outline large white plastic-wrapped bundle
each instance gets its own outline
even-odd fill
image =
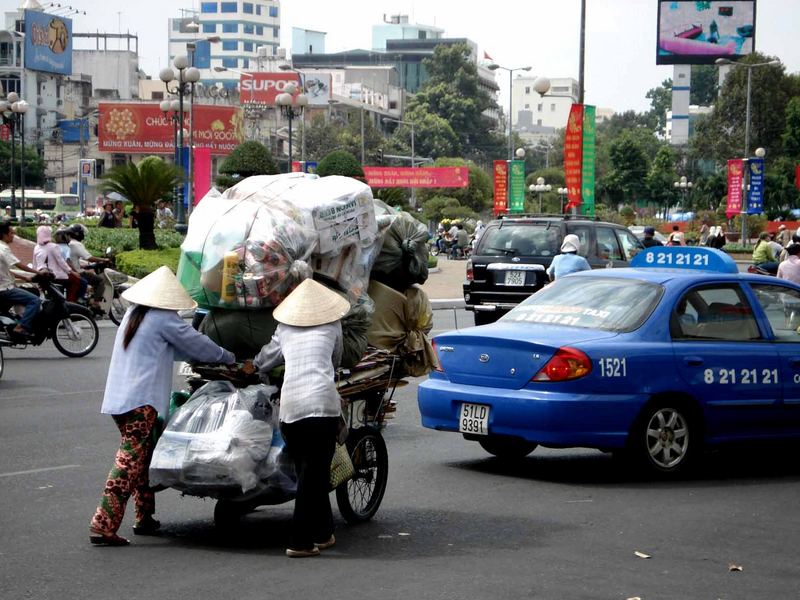
[[[257,385],[237,390],[230,382],[214,381],[203,386],[172,416],[154,451],[150,469],[150,485],[164,485],[195,495],[227,496],[249,492],[261,492],[273,488],[283,493],[293,493],[295,482],[294,467],[285,455],[279,431],[277,397],[278,390],[273,386]]]

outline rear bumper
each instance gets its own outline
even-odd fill
[[[618,394],[600,395],[568,394],[526,389],[510,390],[455,384],[443,379],[430,379],[419,385],[418,400],[422,426],[436,430],[458,432],[459,405],[466,402],[490,406],[489,434],[516,436],[541,445],[556,447],[587,447],[605,449],[623,448],[635,419],[647,399],[645,395]]]
[[[541,288],[536,288],[522,293],[516,292],[480,291],[473,291],[468,285],[464,285],[463,289],[466,306],[465,309],[471,311],[486,311],[490,312],[511,310]]]

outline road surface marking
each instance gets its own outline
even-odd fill
[[[8,477],[22,475],[35,474],[45,472],[75,468],[79,468],[81,465],[64,465],[60,466],[45,468],[35,469],[23,471],[4,473],[0,473],[0,478],[4,477]]]

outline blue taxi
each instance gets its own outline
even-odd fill
[[[539,445],[556,448],[585,447],[624,452],[657,473],[673,473],[687,468],[706,446],[746,440],[800,438],[800,286],[771,277],[740,273],[728,255],[711,248],[653,247],[636,254],[630,268],[587,271],[563,277],[526,300],[494,324],[445,333],[433,339],[440,366],[419,388],[418,399],[423,427],[460,433],[498,457],[526,456]]]

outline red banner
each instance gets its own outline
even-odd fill
[[[495,216],[508,213],[508,161],[504,160],[494,160],[494,212]]]
[[[742,159],[733,159],[728,161],[728,197],[726,215],[729,219],[742,212],[743,183],[744,171]]]
[[[212,182],[212,165],[210,148],[195,148],[193,157],[194,161],[193,165],[194,177],[194,189],[193,202],[195,206],[207,193],[210,190]]]
[[[796,186],[799,191],[800,189],[800,164],[796,166]]]
[[[565,209],[581,206],[582,198],[582,173],[584,108],[582,104],[572,104],[566,130],[564,146],[564,166],[566,186],[568,190],[568,201]]]
[[[469,169],[465,167],[363,167],[367,183],[372,187],[379,188],[395,187],[404,188],[460,188],[467,187],[469,183]]]
[[[281,73],[251,72],[241,74],[240,83],[240,103],[260,103],[272,105],[276,105],[276,96],[285,91],[285,87],[290,83],[297,84],[296,95],[302,92],[300,74],[292,72]]]
[[[174,127],[171,117],[161,111],[158,104],[142,103],[100,103],[99,108],[99,125],[98,129],[99,151],[104,152],[131,154],[173,154],[175,150]],[[209,148],[212,155],[227,155],[239,144],[243,141],[244,136],[242,111],[237,107],[195,104],[193,108],[193,139],[195,148]],[[184,119],[184,127],[188,132],[190,125],[188,111]]]

